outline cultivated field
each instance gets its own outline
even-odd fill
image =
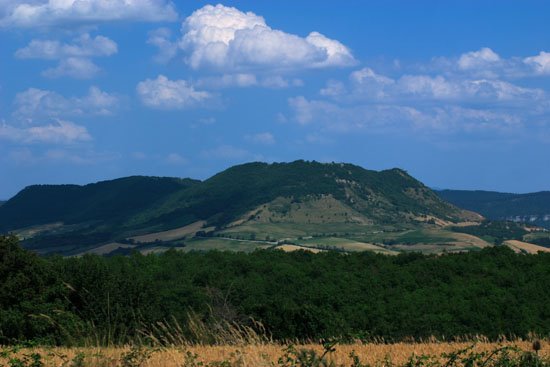
[[[506,347],[517,348],[524,352],[531,352],[533,343],[525,341],[499,343],[479,342],[474,344],[470,342],[443,343],[439,342],[383,344],[366,344],[362,343],[335,345],[334,351],[326,354],[325,361],[332,364],[315,364],[314,357],[307,362],[298,356],[321,356],[324,352],[324,346],[317,344],[300,345],[291,347],[274,343],[247,345],[207,346],[194,346],[165,348],[45,348],[23,349],[11,352],[9,348],[4,348],[4,355],[0,354],[0,366],[34,366],[30,360],[39,358],[42,366],[57,366],[146,367],[179,367],[210,366],[229,367],[233,366],[246,367],[277,366],[347,366],[444,366],[466,366],[468,358],[479,362],[471,366],[516,366],[517,364],[496,364],[499,357],[509,354],[510,358],[520,358],[521,352]],[[541,359],[534,364],[521,363],[520,366],[539,366],[546,367],[550,356],[550,349],[548,341],[543,341],[538,355]],[[24,363],[27,358],[28,364],[14,364],[13,359],[18,359]],[[411,357],[419,363],[410,365]],[[301,351],[315,351],[315,354],[302,353]],[[428,355],[435,364],[428,364]],[[359,358],[353,362],[352,354]],[[442,355],[456,353],[454,361],[452,355]]]
[[[504,242],[509,247],[516,252],[525,252],[531,254],[535,254],[538,252],[550,252],[550,248],[548,248],[536,245],[529,243],[516,240],[509,240]]]

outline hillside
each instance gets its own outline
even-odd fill
[[[22,238],[25,246],[43,253],[56,252],[66,254],[76,254],[88,251],[103,253],[137,250],[144,252],[163,251],[171,247],[202,250],[208,248],[249,250],[276,246],[283,240],[299,247],[329,248],[350,251],[376,249],[380,252],[395,252],[389,246],[405,243],[406,248],[398,250],[414,250],[415,245],[427,246],[429,252],[443,250],[458,251],[486,246],[483,241],[466,239],[442,228],[453,223],[481,220],[479,215],[458,208],[440,199],[434,192],[402,170],[394,169],[377,172],[349,164],[297,161],[289,163],[250,163],[232,167],[204,181],[185,179],[142,177],[131,177],[82,186],[72,185],[29,186],[0,208],[0,231],[14,231]]]
[[[183,213],[190,215],[195,219],[207,220],[211,225],[222,226],[227,224],[261,205],[270,203],[279,198],[289,198],[291,203],[297,203],[327,196],[358,212],[370,220],[379,223],[393,223],[404,220],[408,222],[413,215],[431,215],[448,220],[459,220],[463,215],[462,211],[438,198],[431,190],[402,170],[396,169],[375,172],[350,164],[323,164],[315,162],[296,161],[291,163],[251,163],[232,167],[187,190],[181,190],[173,195],[168,200],[139,218],[144,223],[154,222],[158,218],[168,219],[176,217]],[[281,207],[282,212],[288,211]]]
[[[497,220],[507,220],[524,222],[545,227],[550,229],[550,191],[522,194],[505,193],[486,191],[448,190],[442,190],[437,192],[441,198],[462,208],[477,212],[490,219]]]
[[[134,213],[144,210],[177,190],[184,189],[194,185],[198,181],[184,179],[135,176],[81,186],[75,185],[36,185],[25,188],[0,208],[0,231],[8,231],[26,227],[61,222],[66,225],[71,225],[91,222],[100,225],[115,226]]]

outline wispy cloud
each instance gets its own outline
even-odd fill
[[[0,27],[27,28],[84,25],[122,21],[139,21],[148,22],[173,21],[177,19],[177,13],[174,6],[171,2],[163,0],[135,0],[131,1],[123,0],[66,0],[62,1],[54,0],[38,0],[40,1],[19,0],[1,4],[4,16],[0,21]]]
[[[280,89],[292,87],[298,87],[303,86],[303,80],[296,78],[289,79],[279,75],[271,75],[259,77],[251,73],[236,73],[234,74],[225,74],[217,76],[213,76],[203,77],[197,80],[196,85],[202,87],[217,89],[236,87],[246,88],[247,87],[261,87],[275,89]]]
[[[0,138],[6,139],[26,144],[31,143],[67,144],[83,141],[88,141],[92,139],[86,128],[69,121],[58,120],[53,123],[38,126],[24,127],[18,127],[4,123],[0,125]]]
[[[14,117],[27,123],[31,123],[35,120],[40,120],[46,118],[62,118],[78,116],[105,115],[112,115],[119,105],[119,98],[115,95],[103,91],[97,87],[91,86],[86,95],[79,97],[65,97],[53,91],[34,88],[30,88],[16,95],[14,103],[15,108]]]
[[[213,97],[210,92],[196,90],[193,85],[184,80],[171,80],[161,74],[155,79],[147,79],[139,83],[136,88],[139,97],[143,104],[151,108],[168,110],[175,109],[184,109],[198,106],[202,104]]]
[[[57,40],[33,40],[26,46],[15,51],[15,57],[21,59],[31,59],[58,60],[58,66],[46,70],[41,74],[47,77],[54,78],[66,76],[78,79],[88,79],[97,75],[101,69],[90,59],[93,57],[101,57],[110,56],[118,52],[118,46],[114,41],[106,37],[102,36],[91,37],[87,32],[71,41],[73,43],[63,43]]]
[[[241,148],[230,145],[225,144],[211,149],[203,150],[200,154],[205,158],[211,159],[232,160],[240,160],[252,156],[252,154],[246,150]]]
[[[264,145],[272,145],[276,142],[275,138],[273,134],[269,132],[260,132],[262,133],[251,134],[245,135],[245,140],[246,140],[255,144]]]
[[[171,153],[166,156],[166,162],[173,165],[183,165],[188,163],[188,160],[183,156],[177,153]]]
[[[530,126],[536,126],[538,130],[550,124],[540,123],[550,118],[550,96],[546,90],[521,85],[521,78],[544,75],[547,53],[542,53],[536,57],[504,59],[491,49],[483,48],[477,51],[467,52],[456,58],[439,58],[424,68],[424,73],[418,74],[403,72],[397,76],[384,75],[368,67],[353,71],[347,80],[329,80],[324,88],[320,88],[318,97],[297,96],[289,99],[289,107],[293,113],[292,120],[301,125],[307,126],[320,132],[334,131],[339,132],[396,132],[413,130],[417,133],[432,134],[447,134],[489,131],[501,134],[513,134]],[[443,59],[447,64],[447,68],[441,69]]]
[[[550,53],[542,51],[536,56],[528,57],[523,60],[526,64],[530,65],[535,71],[538,74],[550,75]]]

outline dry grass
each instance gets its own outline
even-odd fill
[[[277,365],[277,361],[284,353],[284,345],[273,343],[259,344],[208,346],[194,345],[182,347],[176,347],[153,349],[149,359],[145,360],[140,366],[147,367],[178,367],[183,366],[187,352],[198,355],[197,362],[211,363],[215,362],[228,361],[234,365],[256,367]],[[451,343],[428,342],[424,343],[368,344],[361,343],[337,345],[336,350],[329,358],[339,365],[351,365],[349,354],[353,351],[361,358],[362,362],[374,365],[378,362],[389,359],[396,364],[404,364],[412,354],[419,355],[423,354],[439,356],[443,353],[449,353],[472,346],[472,342],[455,342]],[[32,353],[40,353],[43,357],[44,366],[63,366],[64,362],[73,360],[78,354],[84,355],[84,366],[97,366],[114,367],[123,366],[121,361],[131,348],[48,348],[24,349],[17,352],[21,356]],[[479,352],[493,350],[498,347],[514,345],[525,351],[531,350],[532,342],[520,341],[498,343],[482,342],[476,343],[474,349]],[[539,353],[543,357],[550,358],[550,344],[545,340]],[[323,348],[320,344],[299,345],[295,348],[313,349],[322,354]],[[0,366],[8,362],[0,358]]]
[[[516,240],[509,240],[504,242],[505,244],[517,253],[524,251],[530,254],[535,254],[539,252],[550,252],[550,248],[547,248],[529,243]]]
[[[288,244],[283,244],[285,245],[280,245],[274,248],[287,252],[298,251],[300,250],[309,251],[313,253],[325,252],[327,250],[324,250],[316,248],[311,247],[294,245]]]

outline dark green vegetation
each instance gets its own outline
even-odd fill
[[[226,224],[262,204],[268,203],[280,197],[293,198],[296,203],[309,196],[331,195],[337,200],[346,203],[370,218],[379,221],[395,222],[403,217],[397,214],[413,213],[420,214],[432,214],[439,217],[454,218],[460,216],[460,210],[442,201],[429,189],[402,170],[395,169],[378,172],[366,170],[360,167],[349,164],[323,164],[315,162],[296,161],[292,163],[277,163],[273,164],[253,163],[233,167],[208,179],[201,184],[174,195],[169,202],[163,205],[163,212],[168,213],[175,213],[182,208],[195,215],[195,219],[206,219],[211,224],[219,226]],[[281,211],[286,211],[282,206]]]
[[[493,247],[474,252],[436,256],[427,256],[416,253],[387,256],[366,252],[347,254],[332,252],[314,254],[305,252],[257,251],[249,254],[228,252],[177,252],[172,250],[163,254],[146,256],[136,253],[126,257],[103,257],[88,255],[79,258],[41,257],[20,248],[13,237],[2,237],[0,241],[0,344],[34,340],[45,343],[64,344],[121,344],[163,331],[153,326],[158,322],[181,326],[181,333],[190,340],[197,337],[188,321],[214,326],[222,321],[255,327],[250,318],[261,322],[275,339],[316,339],[324,337],[383,338],[390,340],[435,336],[441,338],[480,334],[493,338],[500,336],[526,336],[531,332],[544,336],[550,336],[550,293],[546,290],[550,280],[550,254],[519,255],[504,247]]]
[[[12,231],[22,238],[24,246],[41,253],[80,254],[104,245],[128,244],[137,236],[175,229],[196,223],[203,225],[202,235],[267,241],[316,235],[326,236],[336,233],[340,236],[363,236],[368,232],[407,230],[434,225],[438,222],[454,222],[479,218],[440,199],[434,192],[402,170],[394,169],[377,172],[349,164],[323,164],[315,162],[297,161],[290,163],[251,163],[232,167],[202,182],[188,179],[132,177],[82,186],[70,185],[57,185],[29,186],[0,207],[0,232]],[[139,248],[161,247],[155,240],[167,242],[171,247],[184,245],[196,233],[196,229],[174,235],[162,235],[158,238],[134,239],[138,242],[154,243]]]
[[[186,179],[143,177],[136,176],[82,186],[74,185],[37,185],[27,187],[3,205],[0,211],[0,231],[7,231],[30,226],[62,222],[66,225],[72,225],[86,223],[95,227],[113,227],[123,225],[128,218],[164,199],[175,191],[193,186],[197,181]]]
[[[489,219],[498,220],[510,220],[521,221],[550,228],[550,191],[546,191],[526,194],[518,194],[483,191],[451,190],[443,190],[436,192],[441,198],[459,207],[479,213]]]

